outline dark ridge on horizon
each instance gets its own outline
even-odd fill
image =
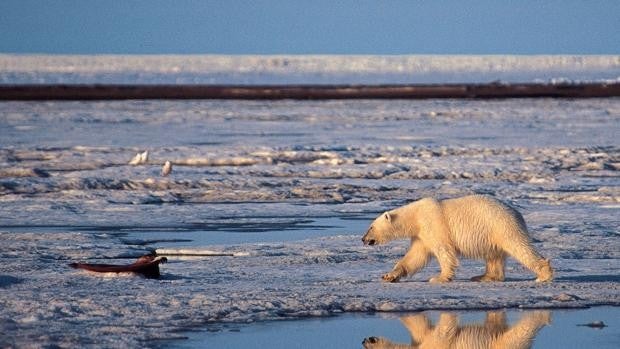
[[[28,84],[0,85],[0,100],[119,100],[142,99],[229,99],[252,100],[280,100],[284,99],[303,100],[354,99],[429,99],[442,98],[467,99],[540,98],[600,98],[620,96],[620,83],[562,83],[558,84],[542,83],[518,83],[508,84],[495,82],[482,84],[397,84],[373,85],[194,85],[98,84]]]

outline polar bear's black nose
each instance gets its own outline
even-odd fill
[[[368,239],[364,238],[362,240],[365,245],[369,245],[371,246],[376,244],[376,240],[372,239]]]
[[[365,338],[363,342],[361,343],[364,344],[368,344],[366,343],[374,344],[378,342],[378,338],[373,336],[374,337],[371,337]]]

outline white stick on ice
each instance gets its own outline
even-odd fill
[[[210,250],[198,249],[180,249],[162,248],[155,251],[158,256],[232,256],[236,257],[249,256],[249,253],[245,252],[227,252]]]

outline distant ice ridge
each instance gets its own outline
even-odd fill
[[[510,55],[412,55],[390,56],[300,55],[237,56],[217,55],[0,55],[0,83],[71,83],[220,84],[283,84],[428,83],[468,83],[500,81],[505,82],[573,82],[598,81],[615,82],[620,81],[620,55],[542,55],[532,56]]]

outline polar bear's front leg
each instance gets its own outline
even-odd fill
[[[420,240],[416,239],[412,243],[409,250],[405,255],[394,267],[392,271],[382,276],[382,279],[387,282],[398,282],[401,277],[414,274],[425,266],[429,257],[429,251]]]

